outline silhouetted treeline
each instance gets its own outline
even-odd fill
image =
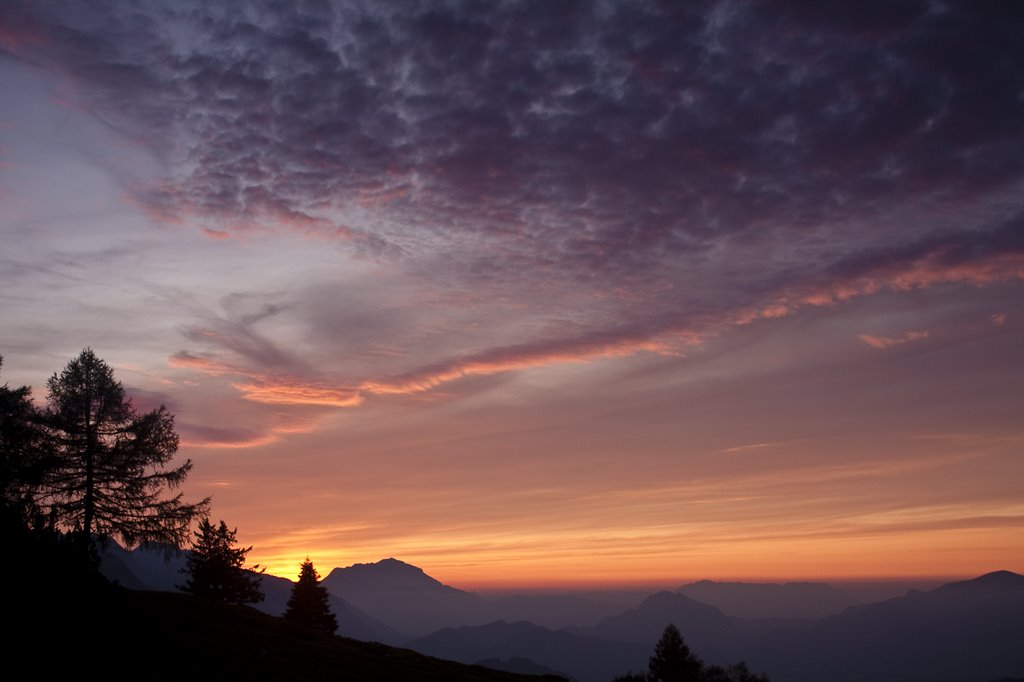
[[[25,554],[61,567],[64,575],[98,575],[95,543],[114,537],[129,546],[157,542],[180,547],[187,538],[191,523],[208,509],[209,498],[189,504],[175,490],[181,486],[191,468],[190,460],[176,466],[170,465],[179,445],[172,417],[163,406],[146,413],[137,412],[110,367],[87,348],[47,381],[48,394],[44,408],[33,404],[30,387],[11,388],[5,384],[0,389],[0,503],[7,541],[35,549]]]
[[[236,529],[229,529],[223,520],[215,527],[208,518],[209,498],[189,504],[178,491],[191,469],[191,460],[171,466],[179,442],[170,413],[162,406],[145,414],[137,412],[110,367],[88,347],[49,380],[45,407],[36,407],[29,387],[0,386],[0,525],[7,555],[18,560],[3,562],[3,577],[17,579],[26,604],[38,610],[43,593],[54,592],[53,605],[58,605],[70,595],[81,595],[108,586],[99,572],[99,547],[112,538],[129,547],[144,544],[180,549],[188,538],[194,520],[202,518],[188,554],[182,591],[207,600],[237,605],[262,601],[258,567],[244,567],[249,548],[236,547]],[[320,632],[333,633],[338,625],[327,604],[327,594],[307,558],[289,604],[290,621]]]

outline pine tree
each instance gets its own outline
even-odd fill
[[[284,617],[286,620],[308,629],[333,635],[337,628],[337,621],[329,606],[327,589],[319,584],[320,577],[308,556],[301,566],[298,581],[294,584]]]
[[[699,682],[703,665],[702,661],[693,655],[685,643],[681,634],[674,624],[669,624],[665,629],[660,639],[656,645],[654,654],[649,661],[649,679],[653,682]]]
[[[43,446],[44,442],[40,416],[31,398],[31,389],[27,386],[11,389],[6,383],[0,386],[0,504],[5,521],[17,523],[28,523],[38,516],[38,503],[45,474],[52,465],[52,460]],[[0,355],[0,369],[4,360]]]
[[[192,466],[189,460],[175,468],[167,468],[178,448],[178,438],[173,427],[173,417],[164,406],[144,414],[136,413],[121,384],[114,379],[112,369],[88,348],[48,381],[48,406],[44,416],[48,434],[48,444],[55,461],[45,483],[50,510],[61,527],[81,532],[86,539],[96,535],[119,538],[129,547],[144,542],[160,542],[180,547],[187,538],[191,522],[207,510],[208,498],[194,505],[184,502],[180,493],[170,498],[164,495],[182,484]]]
[[[184,571],[189,576],[185,584],[179,587],[185,592],[215,601],[237,604],[257,603],[263,600],[264,596],[260,586],[260,575],[265,569],[257,571],[259,565],[246,569],[244,565],[246,556],[252,548],[235,548],[237,529],[230,530],[222,519],[216,528],[206,517],[200,524],[190,553]]]

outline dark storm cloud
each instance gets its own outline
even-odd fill
[[[112,124],[157,146],[173,166],[164,184],[138,189],[146,204],[167,217],[218,219],[229,232],[259,224],[351,239],[369,254],[423,248],[423,241],[481,231],[510,251],[578,273],[619,277],[703,250],[722,235],[775,226],[799,233],[836,221],[883,216],[892,204],[941,193],[951,200],[1019,179],[1024,54],[1021,47],[1022,10],[1018,6],[921,3],[817,4],[807,7],[761,3],[471,3],[261,4],[228,10],[199,6],[107,2],[77,7],[54,2],[9,6],[3,17],[9,33],[32,29],[45,35],[46,44],[15,51],[75,75],[89,106]]]

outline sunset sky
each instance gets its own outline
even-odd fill
[[[7,0],[0,5],[0,382],[31,385],[42,403],[47,378],[88,345],[110,364],[142,410],[167,404],[194,469],[184,489],[191,500],[212,494],[214,519],[223,518],[269,572],[294,578],[307,554],[321,570],[394,556],[458,587],[601,585],[713,579],[960,576],[1024,565],[1024,3],[920,2],[251,2]]]

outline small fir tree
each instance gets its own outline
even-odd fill
[[[660,639],[656,645],[654,654],[649,661],[649,679],[653,682],[696,682],[700,680],[703,664],[701,660],[693,655],[685,643],[679,629],[673,624],[669,624],[665,629]]]
[[[216,528],[207,517],[200,524],[184,571],[188,576],[186,583],[180,587],[184,592],[216,601],[237,604],[257,603],[263,600],[264,596],[260,586],[259,574],[266,570],[256,566],[245,568],[245,557],[253,547],[241,548],[235,546],[237,529],[230,530],[222,519]]]
[[[301,566],[299,577],[292,590],[284,617],[288,621],[311,630],[333,635],[337,628],[337,621],[328,604],[328,591],[319,583],[320,577],[308,556]]]

